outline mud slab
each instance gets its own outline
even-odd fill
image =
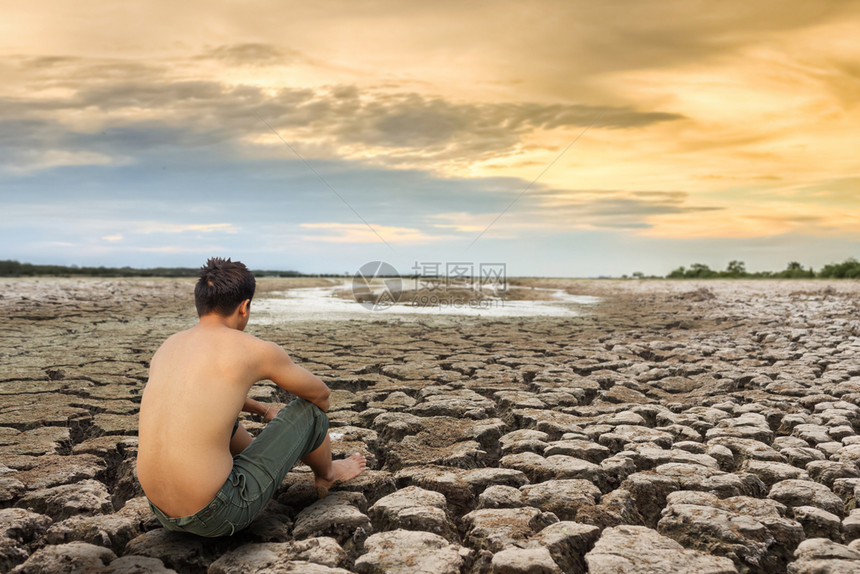
[[[860,435],[860,283],[795,281],[585,281],[535,280],[530,283],[603,298],[581,316],[548,318],[400,317],[368,312],[368,320],[249,325],[248,332],[277,342],[334,389],[331,414],[335,454],[366,453],[372,469],[317,502],[307,468],[297,467],[287,476],[271,504],[247,530],[231,538],[210,540],[167,532],[153,519],[135,479],[136,415],[150,357],[167,335],[195,324],[191,282],[165,279],[0,279],[0,310],[7,317],[0,351],[0,571],[213,572],[244,570],[323,572],[636,572],[667,571],[691,565],[708,572],[860,571]],[[252,397],[281,404],[290,397],[268,381],[255,386]],[[258,297],[290,287],[287,280],[262,280]],[[249,416],[247,426],[255,433],[262,423]]]

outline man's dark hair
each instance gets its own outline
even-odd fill
[[[242,262],[232,262],[230,258],[210,258],[200,271],[198,281],[195,287],[195,302],[198,314],[202,316],[214,312],[223,316],[227,316],[233,313],[241,302],[247,299],[252,299],[255,291],[255,277]]]

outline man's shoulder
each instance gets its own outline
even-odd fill
[[[187,342],[210,342],[215,343],[219,340],[224,341],[228,341],[230,345],[234,345],[247,349],[259,349],[262,351],[276,344],[266,341],[248,333],[235,329],[226,329],[215,331],[210,331],[198,330],[194,328],[190,328],[185,330],[177,332],[166,339],[162,345],[164,347]]]
[[[189,336],[191,329],[186,329],[175,333],[166,338],[159,347],[158,351],[165,349],[180,343]]]
[[[244,331],[237,330],[231,329],[231,334],[236,337],[240,338],[250,344],[272,344],[270,342],[251,334]]]
[[[246,349],[261,353],[268,353],[276,351],[282,347],[273,342],[265,340],[251,334],[241,331],[236,330],[231,336],[235,338],[236,342],[241,345]]]

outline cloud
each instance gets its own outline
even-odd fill
[[[173,76],[169,62],[155,58],[145,58],[133,59],[118,57],[109,54],[80,56],[17,54],[9,57],[6,69],[0,68],[0,78],[13,78],[19,81],[18,85],[6,86],[4,92],[10,96],[17,97],[36,108],[46,105],[49,107],[83,89],[120,82],[127,82],[131,78],[139,84],[183,78]],[[65,98],[56,98],[61,93]]]
[[[123,239],[123,235],[119,234],[114,234],[116,235],[110,235],[102,236],[102,239],[109,242],[117,242],[122,240]]]
[[[456,212],[438,213],[430,216],[430,220],[443,222],[432,223],[434,227],[454,230],[475,238],[480,233],[494,239],[515,237],[535,233],[564,233],[576,230],[628,230],[636,232],[654,227],[652,217],[677,214],[692,215],[724,209],[720,206],[691,204],[691,194],[681,191],[569,190],[558,190],[539,187],[523,195],[506,212],[487,213]]]
[[[744,204],[727,204],[719,211],[702,216],[693,216],[687,213],[673,213],[657,214],[648,218],[649,227],[641,232],[642,236],[675,239],[708,238],[758,238],[794,235],[817,237],[829,237],[860,238],[860,208],[835,210],[825,205],[811,205],[807,203],[787,201],[751,201]]]
[[[361,157],[368,153],[375,158],[413,161],[421,159],[433,161],[450,160],[471,162],[519,153],[523,138],[528,134],[540,131],[590,126],[614,129],[633,129],[657,123],[685,119],[679,114],[651,111],[638,111],[628,107],[593,106],[573,104],[499,103],[456,103],[437,97],[427,97],[414,93],[387,95],[352,96],[352,102],[324,112],[328,104],[320,102],[320,130],[335,135],[344,155]],[[353,152],[343,143],[366,147]]]
[[[146,247],[141,247],[137,250],[142,253],[180,254],[206,254],[216,252],[224,252],[226,248],[219,246],[189,247],[188,246],[172,245],[164,245],[166,246]]]
[[[259,43],[239,43],[222,45],[209,49],[197,57],[201,59],[210,59],[222,61],[232,65],[260,66],[281,65],[288,63],[300,57],[300,51],[279,48],[271,44]]]
[[[218,232],[232,234],[238,233],[239,228],[233,224],[229,223],[197,224],[182,224],[153,221],[147,221],[138,223],[134,225],[136,233],[149,234],[157,233],[172,234],[184,233],[188,232],[209,233]]]
[[[373,225],[373,229],[363,224],[327,222],[319,223],[303,223],[299,226],[306,229],[319,229],[328,233],[324,235],[308,235],[301,238],[307,241],[317,241],[335,243],[381,243],[380,236],[389,244],[422,244],[450,239],[452,236],[438,235],[431,235],[414,228],[379,225]]]
[[[558,225],[591,229],[607,228],[611,229],[626,228],[640,229],[651,227],[650,218],[657,215],[678,214],[700,214],[721,209],[723,207],[712,205],[703,205],[692,202],[693,198],[690,193],[682,191],[631,191],[607,189],[601,190],[559,190],[547,189],[535,191],[532,198],[537,210],[543,212],[543,217],[554,222]]]
[[[100,166],[119,165],[126,162],[127,158],[119,157],[114,157],[94,151],[77,151],[65,149],[26,149],[10,150],[0,162],[0,173],[4,172],[14,175],[22,175],[63,166]]]
[[[795,202],[805,200],[812,203],[834,207],[838,206],[860,208],[860,177],[844,177],[840,178],[830,179],[809,185],[805,185],[795,189],[792,198]]]
[[[681,0],[665,0],[645,3],[630,1],[609,5],[603,5],[583,2],[569,10],[589,22],[600,22],[600,26],[590,26],[584,30],[586,36],[584,42],[569,41],[562,44],[558,50],[569,50],[574,46],[591,48],[587,65],[605,71],[610,70],[667,67],[693,61],[700,62],[705,58],[725,55],[761,41],[763,37],[805,28],[824,22],[836,20],[853,10],[837,0],[826,0],[814,3],[793,3],[789,11],[781,0],[764,0],[753,3],[737,0],[705,6]]]
[[[491,214],[476,214],[460,211],[462,212],[454,212],[433,214],[429,217],[434,220],[443,220],[447,223],[433,223],[432,226],[436,228],[453,230],[463,233],[478,233],[485,229],[490,223],[493,217]]]
[[[229,83],[219,78],[185,78],[166,65],[122,60],[48,57],[18,58],[16,69],[31,92],[14,95],[0,93],[0,117],[4,134],[0,141],[18,154],[76,153],[95,162],[96,154],[113,157],[100,162],[125,161],[157,148],[227,145],[247,154],[283,154],[283,142],[270,131],[268,124],[308,157],[338,157],[394,166],[444,167],[444,162],[466,164],[522,153],[524,138],[534,133],[574,129],[593,124],[596,128],[627,130],[686,119],[673,111],[637,108],[631,105],[596,105],[518,101],[457,101],[440,96],[387,88],[362,88],[348,84],[308,87],[282,86],[268,89],[260,85]],[[220,46],[206,52],[206,58],[266,62],[289,52],[262,43]],[[54,165],[47,159],[22,162],[35,168]]]

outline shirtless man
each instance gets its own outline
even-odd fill
[[[253,275],[242,263],[213,257],[202,269],[194,293],[200,323],[167,339],[152,358],[148,382],[142,396],[139,417],[138,479],[156,516],[166,528],[207,536],[225,536],[247,527],[271,498],[285,475],[299,459],[312,468],[318,490],[325,491],[336,482],[352,479],[365,469],[366,459],[358,453],[342,460],[332,460],[327,415],[330,391],[319,378],[294,363],[281,347],[243,332],[248,322],[255,283]],[[299,397],[279,411],[246,397],[252,384],[267,378]],[[262,414],[268,423],[255,439],[236,421],[240,411]]]

